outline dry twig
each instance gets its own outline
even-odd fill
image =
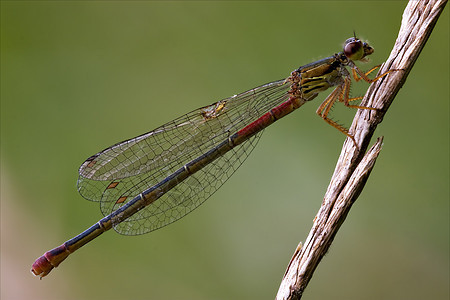
[[[448,0],[422,0],[420,1],[410,1],[405,9],[399,34],[390,56],[380,69],[380,74],[392,69],[401,69],[402,71],[394,72],[372,84],[368,90],[361,105],[378,108],[378,111],[368,110],[358,110],[350,130],[353,134],[360,149],[359,151],[351,139],[347,139],[344,145],[334,173],[320,209],[316,216],[311,230],[303,246],[297,248],[289,264],[280,286],[276,299],[300,299],[317,266],[329,248],[337,232],[344,221],[352,205],[360,194],[373,167],[382,145],[382,138],[378,138],[378,140],[364,156],[364,153],[377,126],[382,120],[393,99],[403,84],[423,48]]]

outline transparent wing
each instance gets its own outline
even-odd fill
[[[114,145],[87,159],[79,168],[78,190],[82,196],[89,200],[99,201],[102,213],[108,215],[145,190],[153,186],[192,160],[207,152],[236,132],[256,120],[265,113],[288,99],[289,85],[280,80],[256,88],[193,111],[174,120],[152,131],[137,137]],[[128,235],[143,234],[167,225],[179,219],[197,207],[216,191],[236,170],[248,156],[260,139],[261,132],[234,148],[185,180],[151,204],[114,227],[117,232]]]

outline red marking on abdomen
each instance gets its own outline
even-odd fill
[[[40,257],[33,263],[31,271],[35,276],[40,276],[41,278],[49,274],[51,270],[59,265],[70,253],[64,243],[58,247],[46,252],[45,254]]]
[[[267,112],[259,118],[237,132],[238,137],[239,136],[250,136],[260,131],[269,125],[274,121],[272,114],[269,112]]]
[[[296,103],[297,98],[291,97],[288,100],[277,106],[273,108],[268,112],[263,115],[259,118],[237,132],[238,137],[245,136],[250,136],[260,131],[279,119],[290,113],[294,110],[300,106]]]

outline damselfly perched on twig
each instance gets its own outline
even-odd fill
[[[356,66],[354,61],[364,61],[366,57],[374,52],[373,48],[355,37],[346,40],[343,51],[330,57],[300,67],[291,73],[289,78],[269,83],[188,113],[152,131],[132,139],[114,145],[88,158],[79,169],[78,189],[81,195],[87,199],[100,202],[101,210],[105,217],[79,235],[67,241],[60,246],[47,252],[36,260],[31,269],[32,273],[42,278],[61,263],[71,253],[111,228],[122,234],[129,235],[143,234],[160,228],[181,218],[196,208],[208,198],[229,178],[248,156],[256,145],[262,133],[263,129],[313,99],[321,92],[331,87],[336,87],[317,109],[317,114],[327,122],[350,138],[355,142],[348,130],[328,117],[329,111],[336,101],[342,102],[349,107],[364,109],[375,109],[349,103],[363,97],[350,98],[351,75],[347,68],[351,69],[354,79],[371,83],[387,75],[391,70],[372,79],[367,78],[378,66],[365,73]]]

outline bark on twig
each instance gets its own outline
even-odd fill
[[[378,138],[378,140],[364,156],[364,153],[377,126],[382,120],[393,99],[405,81],[433,29],[435,24],[448,0],[422,0],[420,1],[410,1],[405,9],[398,37],[389,57],[380,69],[380,74],[392,69],[401,69],[402,71],[393,72],[371,85],[366,94],[361,105],[377,108],[377,111],[369,110],[358,110],[350,130],[360,148],[358,149],[350,138],[346,140],[320,209],[315,218],[310,232],[303,246],[296,249],[282,280],[276,299],[300,299],[315,270],[323,257],[328,250],[337,232],[344,221],[352,205],[362,190],[381,149],[382,138]]]

